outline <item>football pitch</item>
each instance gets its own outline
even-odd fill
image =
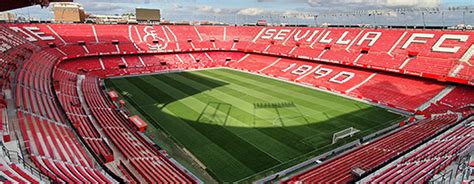
[[[150,125],[171,137],[173,144],[186,149],[199,164],[218,182],[231,182],[240,181],[289,167],[307,159],[335,148],[345,143],[365,136],[399,122],[402,116],[374,106],[328,93],[269,78],[228,69],[210,69],[198,71],[171,73],[123,78],[107,79],[106,83],[109,88],[117,90],[128,103],[132,112],[141,114]],[[361,130],[353,136],[341,140],[336,144],[332,144],[332,134],[350,127]],[[156,131],[146,131],[151,138],[156,137]],[[158,145],[165,144],[156,139]]]

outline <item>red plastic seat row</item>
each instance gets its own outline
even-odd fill
[[[371,177],[371,182],[377,183],[380,182],[386,183],[387,182],[394,182],[401,183],[409,181],[414,182],[422,182],[426,181],[450,164],[454,160],[456,159],[458,153],[468,148],[469,144],[474,140],[474,135],[472,135],[472,128],[468,126],[461,126],[450,132],[442,136],[442,137],[427,144],[420,150],[408,156],[393,166],[381,172],[372,178]]]
[[[138,182],[137,180],[131,172],[127,167],[128,166],[124,165],[121,161],[120,164],[117,165],[117,167],[120,171],[124,177],[128,182],[133,184]]]
[[[354,181],[354,177],[352,174],[352,167],[359,167],[367,171],[379,166],[380,165],[417,145],[445,127],[452,124],[457,120],[456,116],[449,115],[431,119],[423,120],[391,134],[344,154],[326,162],[304,173],[299,175],[288,181],[288,183],[303,182],[332,182],[347,182]]]
[[[23,65],[23,68],[18,76],[18,80],[20,84],[17,88],[17,105],[26,113],[20,112],[18,113],[21,130],[26,146],[28,152],[33,156],[40,156],[46,158],[52,158],[59,162],[65,162],[72,163],[88,167],[92,167],[91,159],[85,152],[83,147],[77,143],[70,129],[63,124],[63,118],[59,115],[60,112],[53,97],[51,86],[51,74],[54,63],[56,61],[55,56],[45,53],[37,53],[32,56],[31,60],[36,62],[28,61]],[[65,178],[61,175],[55,174],[51,171],[42,170],[46,172],[51,172],[48,175],[53,178]],[[37,167],[43,167],[42,165],[36,164]],[[71,94],[75,91],[70,91]]]
[[[457,111],[458,109],[462,109],[470,105],[470,104],[474,104],[474,96],[473,87],[465,86],[455,86],[455,88],[445,96],[432,104],[431,104],[429,108],[424,111],[427,112],[432,113],[436,113],[445,112],[446,110]]]
[[[78,130],[80,135],[84,138],[86,144],[87,144],[91,147],[94,154],[98,155],[102,162],[108,162],[113,153],[109,146],[105,144],[102,138],[95,128],[83,109],[80,103],[76,87],[77,85],[76,79],[78,75],[65,70],[57,69],[55,73],[54,79],[60,82],[59,89],[56,89],[59,100],[65,111],[67,116],[72,123],[73,126]]]
[[[79,165],[73,165],[69,163],[36,157],[37,156],[32,156],[32,158],[36,163],[41,165],[41,167],[53,173],[64,181],[69,182],[80,183],[87,182],[110,183],[108,179],[100,172],[87,167],[77,166]]]
[[[111,103],[100,89],[96,78],[90,77],[86,77],[83,83],[83,90],[87,102],[94,116],[97,120],[99,124],[110,139],[130,162],[139,173],[141,175],[149,182],[166,182],[189,183],[194,183],[191,179],[157,151],[137,134],[133,129],[129,120],[125,118],[115,110]]]
[[[27,183],[31,183],[38,184],[39,182],[37,179],[31,176],[31,173],[28,173],[21,168],[14,164],[9,164],[9,165],[1,163],[0,164],[0,175],[4,175],[8,177],[8,178],[12,180],[12,181],[9,182]],[[8,181],[4,181],[2,182],[6,182]]]

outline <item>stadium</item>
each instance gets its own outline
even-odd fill
[[[78,14],[79,22],[65,22],[37,21],[7,21],[0,24],[1,96],[0,100],[2,157],[0,161],[0,182],[5,183],[323,183],[470,183],[474,181],[474,123],[474,31],[463,18],[472,16],[474,3],[461,10],[464,26],[399,26],[272,24],[262,19],[254,24],[204,23],[195,24],[167,21],[160,17],[160,10],[137,9],[137,20],[118,23],[90,22],[83,19],[84,11],[69,1],[78,10],[61,14]],[[34,5],[54,6],[47,0],[8,0],[1,3],[0,12]],[[152,21],[147,13],[157,14],[158,18]],[[106,20],[95,15],[94,20]],[[141,14],[149,17],[139,20]]]

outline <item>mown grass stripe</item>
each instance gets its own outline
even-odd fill
[[[304,107],[309,108],[308,106],[313,106],[314,108],[318,106],[323,106],[320,108],[329,109],[333,109],[334,111],[329,111],[333,117],[339,115],[344,114],[347,118],[347,110],[352,111],[356,111],[363,110],[366,108],[358,109],[362,106],[369,108],[366,104],[360,103],[362,102],[351,101],[351,106],[343,106],[346,108],[342,108],[340,104],[334,105],[334,102],[329,102],[329,105],[322,105],[319,103],[313,103],[312,99],[315,98],[305,93],[293,92],[289,91],[287,92],[286,88],[282,85],[277,91],[270,86],[266,83],[262,82],[252,82],[252,79],[248,79],[247,77],[259,77],[257,76],[253,76],[250,74],[242,75],[242,73],[235,73],[235,71],[229,70],[219,70],[215,72],[203,71],[204,73],[216,76],[229,82],[243,82],[241,86],[253,86],[258,89],[261,89],[268,92],[272,91],[280,97],[284,97],[289,98],[295,100],[299,99],[298,104],[300,104]],[[369,122],[371,126],[380,123],[364,116],[358,115],[359,116],[349,117],[356,122]],[[321,95],[327,95],[320,91],[311,90],[309,94]],[[341,98],[334,95],[330,96],[331,101],[338,101],[335,99]],[[294,88],[303,88],[292,84],[287,84],[277,81],[282,84],[289,85]],[[276,80],[272,79],[268,79],[264,81],[271,81],[275,82]],[[342,109],[335,110],[333,107],[334,106]],[[303,111],[307,110],[308,112],[309,109],[302,108]],[[331,112],[335,112],[339,112],[333,115]],[[322,102],[327,103],[327,100],[323,100]]]
[[[221,126],[210,126],[207,124],[188,122],[192,127],[203,134],[209,139],[224,149],[228,151],[231,155],[253,171],[257,172],[276,164],[280,162],[238,137]],[[147,83],[154,86],[159,86],[164,89],[163,91],[169,95],[172,95],[176,100],[186,98],[191,105],[185,104],[183,105],[189,108],[183,110],[181,105],[179,109],[171,110],[175,113],[182,113],[183,111],[191,117],[191,114],[198,116],[200,112],[195,109],[203,109],[205,105],[201,101],[189,96],[181,90],[177,89],[162,81],[150,76],[144,77]],[[250,157],[247,155],[253,155]],[[247,149],[240,149],[245,148]]]
[[[260,133],[260,139],[258,140],[252,139],[245,136],[249,134],[249,132],[253,132],[253,134],[259,134],[258,128],[256,128],[257,132],[252,131],[248,131],[242,134],[237,131],[233,132],[236,130],[228,126],[224,126],[224,127],[253,145],[257,145],[257,149],[261,149],[272,157],[276,157],[279,161],[291,159],[292,157],[303,154],[300,151],[306,152],[313,149],[302,144],[296,145],[287,144],[287,141],[283,142],[279,140],[276,140],[271,136]],[[226,102],[232,102],[232,104],[236,104],[232,110],[231,116],[237,116],[241,117],[246,116],[252,116],[251,112],[241,108],[241,104],[248,102],[243,101],[236,96],[232,96],[224,90],[226,86],[224,86],[213,90],[215,95],[216,95],[222,98],[218,99],[210,96],[207,100],[219,101],[224,98]],[[170,84],[174,84],[178,86],[187,86],[188,88],[182,90],[187,91],[198,90],[202,90],[208,88],[203,84],[199,83],[199,80],[195,80],[184,77],[179,74],[169,75]],[[286,139],[297,140],[293,142],[295,143],[303,138],[294,134]],[[270,143],[273,146],[269,146]]]
[[[312,114],[312,116],[306,116],[311,121],[311,125],[306,127],[314,130],[321,134],[327,134],[326,136],[332,135],[334,133],[340,130],[347,128],[351,126],[361,129],[365,128],[364,125],[372,126],[371,125],[380,123],[376,122],[373,122],[365,118],[359,118],[361,117],[352,113],[343,113],[324,110],[323,112],[320,112],[321,109],[326,109],[327,107],[323,105],[312,105],[315,107],[313,108],[310,107],[309,103],[300,99],[295,99],[295,94],[284,94],[277,92],[272,93],[271,89],[261,88],[262,91],[266,91],[266,94],[272,94],[277,96],[277,98],[282,98],[289,101],[295,101],[303,112],[307,115],[308,114]],[[225,81],[235,84],[233,87],[236,91],[247,86],[253,86],[258,89],[260,86],[265,85],[259,83],[255,84],[251,82],[243,82],[243,84],[238,84],[237,77],[226,77],[215,74],[219,76],[212,76],[212,77],[225,79]],[[260,94],[260,96],[266,96],[257,90],[250,90],[249,96]],[[312,119],[313,116],[317,117],[321,117],[320,114],[328,114],[327,120],[318,118],[319,119]],[[315,132],[309,132],[311,134],[307,134],[308,132],[296,132],[294,133],[302,134],[306,136],[314,135]],[[316,122],[324,122],[327,121],[331,121],[330,123],[326,123],[323,128]],[[361,110],[364,111],[373,109],[369,107]],[[361,123],[357,122],[372,122],[373,124]],[[329,132],[324,130],[335,130]]]
[[[204,163],[208,166],[210,171],[219,178],[215,178],[221,181],[233,181],[237,178],[241,178],[256,172],[254,171],[243,164],[227,151],[200,132],[190,125],[197,124],[181,118],[175,118],[181,116],[172,112],[165,112],[152,105],[147,105],[143,108],[148,112],[152,112],[152,116],[164,127],[184,145],[196,156]],[[126,85],[129,91],[132,85],[145,94],[143,95],[135,95],[131,98],[141,97],[144,102],[148,102],[152,99],[143,99],[145,97],[155,96],[154,101],[158,98],[173,98],[161,90],[167,88],[156,88],[147,84],[142,78],[136,78],[132,80],[129,80],[131,85]],[[148,94],[146,91],[151,92],[159,92],[160,96],[152,95],[157,93]],[[182,108],[186,110],[185,105],[182,103]],[[163,101],[162,99],[158,99],[159,101]]]
[[[291,92],[290,90],[284,90],[285,86],[280,86],[276,87],[273,85],[266,84],[265,82],[253,82],[252,79],[247,79],[246,77],[242,77],[242,75],[224,74],[219,72],[215,72],[203,71],[202,74],[206,75],[213,78],[218,79],[233,83],[240,86],[248,86],[256,91],[265,91],[265,93],[270,93],[274,96],[286,100],[291,100],[301,105],[306,107],[305,111],[311,111],[309,106],[320,109],[325,109],[329,112],[334,112],[334,115],[341,114],[345,111],[352,109],[350,107],[344,106],[340,108],[330,107],[333,102],[328,102],[328,100],[320,99],[313,101],[314,97],[312,95],[320,95],[317,93],[310,93],[311,95],[299,93],[295,92]],[[298,86],[292,86],[293,88]]]
[[[274,126],[276,127],[267,128],[263,127],[259,127],[258,130],[267,135],[277,140],[287,146],[300,151],[305,152],[312,150],[314,148],[308,146],[299,141],[304,137],[299,135],[300,131],[297,133],[289,131],[282,127]],[[233,101],[238,102],[235,104],[247,103],[244,101],[254,101],[262,98],[254,97],[255,91],[246,88],[242,86],[237,86],[244,91],[247,91],[251,93],[243,93],[239,90],[235,90],[227,85],[213,90],[218,91],[222,91],[225,95],[220,96],[227,101]],[[173,76],[183,78],[194,81],[196,83],[189,83],[188,86],[195,86],[204,85],[198,78],[194,77],[194,78],[190,77],[185,73]],[[317,133],[316,131],[308,129],[304,132],[308,132],[308,134],[312,134]],[[251,113],[249,108],[246,112],[247,112],[247,116],[252,116],[252,111]],[[278,134],[274,134],[270,132],[278,132]],[[273,131],[268,131],[269,129],[273,129]],[[260,97],[265,96],[263,93]],[[242,117],[239,113],[240,118]]]
[[[348,109],[348,105],[341,105],[347,103],[351,104],[355,102],[360,103],[355,101],[335,96],[331,94],[318,91],[288,83],[279,81],[277,80],[263,77],[252,74],[243,73],[232,70],[208,70],[200,72],[202,73],[209,74],[214,76],[225,77],[225,79],[238,79],[245,84],[249,84],[256,87],[261,88],[279,93],[289,94],[293,94],[296,96],[290,96],[290,97],[303,99],[310,103],[313,102],[314,105],[323,104],[327,104],[327,106],[331,106],[331,108],[344,110]],[[259,85],[255,85],[248,81],[253,81],[257,79]],[[281,87],[281,89],[272,89],[275,85]],[[368,107],[370,106],[365,104],[361,103],[359,104],[364,107]]]

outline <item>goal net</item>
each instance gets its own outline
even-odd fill
[[[334,133],[333,136],[332,144],[334,144],[339,140],[345,138],[349,136],[352,137],[355,133],[359,132],[359,130],[352,127],[345,129],[341,131]]]

